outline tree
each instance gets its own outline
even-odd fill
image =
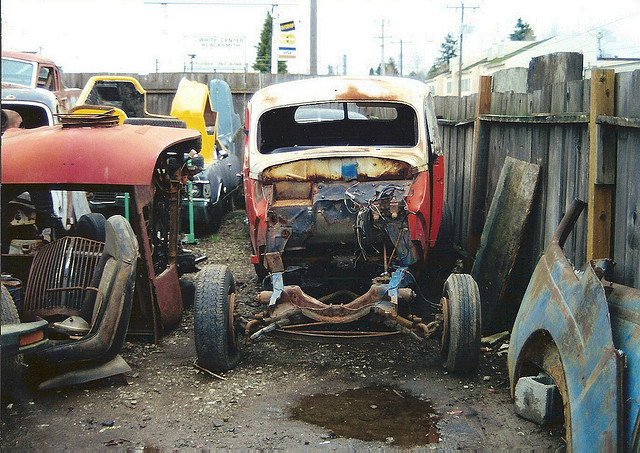
[[[523,22],[521,18],[518,18],[514,31],[510,36],[510,41],[535,41],[536,38],[534,32],[531,28],[529,24],[525,22]]]
[[[435,61],[433,65],[428,72],[427,77],[430,78],[444,71],[448,70],[450,61],[457,56],[458,46],[458,42],[450,32],[445,37],[443,42],[440,46],[440,56]]]
[[[394,58],[389,58],[388,62],[385,65],[385,75],[390,76],[396,76],[400,74],[396,66]],[[383,65],[379,64],[375,71],[371,68],[369,73],[372,75],[376,74],[377,75],[382,75],[381,69]]]
[[[272,46],[273,26],[272,28],[273,19],[270,13],[267,13],[260,36],[260,42],[256,47],[257,53],[256,60],[252,68],[261,72],[271,72],[271,56]],[[287,67],[286,62],[278,61],[278,73],[287,73]]]
[[[440,44],[440,57],[436,60],[436,64],[449,63],[451,59],[455,58],[457,56],[458,44],[458,40],[454,38],[452,34],[448,33],[445,38],[444,42]]]

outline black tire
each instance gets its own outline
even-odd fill
[[[467,373],[477,369],[480,351],[481,321],[481,308],[479,290],[475,281],[469,274],[451,274],[445,282],[442,301],[444,314],[444,323],[441,347],[441,357],[443,365],[446,369],[454,373]]]
[[[182,120],[175,118],[125,118],[122,124],[141,125],[158,126],[165,127],[182,128],[186,128],[186,123]]]
[[[0,322],[1,320],[1,325],[18,324],[20,321],[18,312],[12,297],[11,296],[8,289],[1,283],[1,315]]]
[[[198,283],[196,289],[194,307],[194,334],[196,350],[199,365],[212,371],[226,371],[231,369],[238,363],[239,353],[233,319],[233,314],[235,303],[235,287],[233,277],[226,265],[207,265],[200,270]]]
[[[1,361],[2,382],[1,389],[3,397],[8,394],[14,385],[20,378],[20,373],[21,369],[16,357],[3,354]],[[1,317],[0,321],[2,326],[20,323],[19,315],[13,299],[8,290],[3,284],[0,284],[1,290]]]
[[[76,234],[80,237],[97,241],[105,242],[106,236],[106,219],[104,215],[100,213],[89,213],[80,217],[76,226]]]
[[[221,226],[224,219],[225,213],[224,209],[220,205],[220,203],[214,207],[208,209],[208,216],[207,221],[205,227],[214,233],[218,232]]]
[[[189,308],[193,306],[195,296],[196,288],[195,284],[191,281],[187,280],[183,278],[180,278],[179,281],[180,288],[183,301],[183,305],[185,308]]]
[[[261,284],[269,274],[268,270],[265,266],[260,263],[255,263],[254,265],[254,269],[257,276]],[[258,255],[257,254],[254,249],[253,253],[254,255]],[[253,243],[252,245],[252,251],[253,249]]]

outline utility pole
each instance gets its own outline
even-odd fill
[[[188,54],[188,55],[190,58],[190,72],[193,73],[193,62],[196,55],[197,54]]]
[[[279,4],[272,4],[272,25],[271,66],[271,74],[278,74],[278,57],[279,31],[279,17],[277,8]]]
[[[381,24],[381,35],[376,37],[376,38],[381,39],[381,72],[380,76],[381,75],[386,75],[386,69],[384,52],[385,40],[386,37],[384,33],[384,19],[382,19]]]
[[[310,0],[310,75],[317,75],[317,0]]]
[[[399,74],[402,78],[403,74],[403,44],[406,43],[410,43],[413,41],[405,41],[401,38],[397,43],[401,44],[400,45],[399,64]]]
[[[461,11],[460,31],[459,40],[459,54],[458,77],[458,97],[461,97],[462,77],[462,60],[463,42],[464,20],[464,12],[465,8],[474,10],[480,8],[477,6],[465,6],[463,1],[461,1],[460,6],[453,7],[449,6],[446,8],[455,9],[460,9]]]
[[[345,54],[343,54],[343,75],[346,75],[347,73],[347,55]]]

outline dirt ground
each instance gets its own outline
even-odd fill
[[[562,436],[515,416],[509,394],[505,351],[484,350],[478,374],[462,377],[449,374],[439,364],[439,341],[431,340],[425,346],[405,335],[378,342],[351,344],[323,344],[271,337],[250,346],[242,346],[242,359],[237,367],[217,378],[194,367],[193,313],[189,307],[180,323],[156,345],[138,341],[126,341],[122,354],[133,370],[126,375],[69,388],[40,392],[16,387],[12,399],[3,394],[1,448],[49,448],[74,450],[113,447],[130,449],[217,448],[248,449],[383,449],[399,448],[466,449],[517,449],[555,450],[565,445]],[[228,216],[218,234],[202,238],[192,249],[208,256],[208,263],[228,264],[234,276],[242,313],[259,311],[251,305],[261,286],[249,261],[250,248],[242,210]]]

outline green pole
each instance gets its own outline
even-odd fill
[[[129,204],[130,196],[128,192],[125,192],[124,195],[124,215],[127,221],[131,220],[130,219],[130,214],[129,210],[130,208]]]
[[[189,224],[189,232],[186,236],[186,242],[190,244],[194,244],[198,242],[195,237],[194,218],[194,213],[192,193],[193,184],[191,180],[187,180],[188,202]],[[191,165],[190,159],[187,165]]]

